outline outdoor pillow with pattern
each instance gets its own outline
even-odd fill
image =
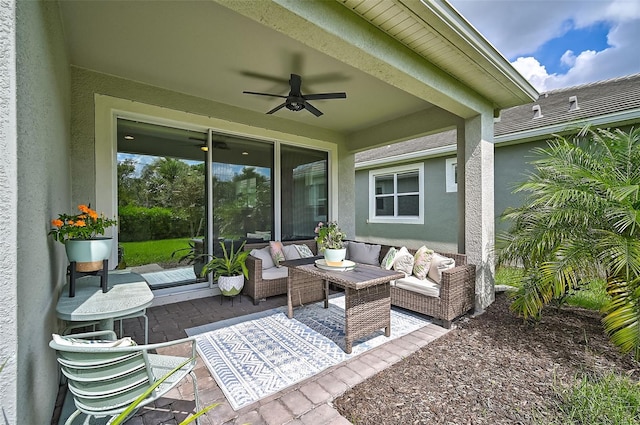
[[[276,267],[281,267],[280,262],[285,261],[285,257],[282,243],[278,241],[271,241],[269,242],[270,246],[271,256],[273,260]]]
[[[391,247],[386,254],[383,259],[381,263],[381,268],[383,268],[387,270],[390,270],[393,266],[396,254],[399,253],[397,249],[393,247]]]
[[[393,265],[394,270],[405,273],[405,277],[412,274],[414,260],[414,256],[411,254],[403,247],[406,253],[402,253],[402,248],[396,256]]]
[[[416,252],[414,256],[413,275],[417,278],[421,280],[425,279],[429,271],[432,258],[434,251],[430,249],[423,245]]]
[[[314,255],[310,248],[306,245],[302,244],[303,245],[294,245],[298,252],[301,258],[304,258],[313,257]]]

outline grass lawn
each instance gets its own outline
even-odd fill
[[[137,242],[121,242],[120,245],[124,250],[124,259],[127,267],[137,266],[141,265],[154,263],[163,264],[176,263],[181,256],[187,253],[187,251],[181,251],[172,259],[171,254],[175,251],[184,248],[188,248],[191,238],[178,238],[174,239],[157,240]]]
[[[606,291],[606,286],[604,280],[595,280],[584,287],[583,289],[575,291],[566,299],[566,303],[573,306],[598,311],[602,309],[608,301],[609,297]],[[522,274],[521,269],[514,267],[498,267],[496,271],[496,278],[495,276],[496,285],[502,284],[519,287]]]

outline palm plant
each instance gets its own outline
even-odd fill
[[[604,278],[611,299],[604,308],[603,326],[613,342],[624,352],[632,352],[636,359],[640,359],[640,130],[631,129],[626,133],[620,130],[591,129],[586,127],[569,139],[558,136],[545,148],[538,148],[533,151],[539,158],[532,162],[534,170],[516,190],[527,195],[526,200],[521,207],[506,210],[502,217],[513,222],[510,230],[497,238],[498,260],[499,264],[518,264],[524,268],[524,277],[511,308],[526,319],[539,317],[544,306],[598,277]]]

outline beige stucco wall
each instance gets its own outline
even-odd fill
[[[17,217],[17,186],[16,121],[15,106],[16,98],[15,85],[16,81],[15,48],[15,2],[10,1],[0,3],[0,38],[0,151],[4,154],[0,155],[0,213],[4,219],[0,221],[0,248],[4,254],[0,258],[0,340],[0,364],[6,363],[0,375],[0,415],[4,413],[14,424],[16,412],[16,393],[17,383],[15,377],[17,373],[17,326],[16,295],[17,291],[16,278],[17,274],[16,261],[17,230],[14,223]]]
[[[48,343],[58,324],[55,313],[55,304],[64,279],[66,260],[62,246],[56,246],[47,235],[50,217],[71,207],[68,151],[69,141],[69,113],[70,79],[57,4],[53,2],[18,2],[16,4],[16,92],[14,108],[16,115],[15,143],[2,151],[4,161],[14,160],[8,193],[3,190],[2,210],[3,222],[12,227],[15,233],[14,243],[3,247],[3,262],[2,279],[10,278],[9,282],[4,281],[2,291],[2,344],[6,353],[14,356],[16,362],[9,367],[13,378],[2,380],[2,403],[10,424],[50,424],[58,388],[58,370],[54,352],[48,348]],[[3,238],[13,233],[10,229],[2,230]],[[2,15],[3,24],[9,21]],[[10,331],[12,336],[4,338]]]

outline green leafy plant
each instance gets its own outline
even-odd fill
[[[565,425],[577,424],[608,424],[623,425],[640,423],[640,385],[627,377],[617,375],[612,372],[600,378],[595,378],[586,376],[579,378],[573,386],[567,389],[556,388],[556,392],[560,400],[558,407],[562,417],[561,423]]]
[[[120,425],[134,414],[140,404],[163,382],[187,364],[193,361],[195,358],[190,358],[159,379],[150,387],[144,392],[122,412],[109,423],[112,425]],[[186,425],[194,421],[207,412],[219,405],[219,403],[215,403],[197,412],[180,423],[179,425]]]
[[[223,242],[219,242],[222,248],[223,256],[219,257],[214,257],[204,265],[202,272],[202,277],[209,273],[214,273],[214,279],[217,279],[221,276],[236,276],[242,274],[246,278],[248,278],[248,270],[246,266],[246,260],[249,254],[249,251],[244,251],[243,249],[245,242],[236,250],[232,241],[230,249],[228,251]]]
[[[340,249],[344,248],[344,244],[343,240],[346,238],[346,234],[339,228],[337,222],[332,221],[327,223],[319,222],[314,231],[317,235],[315,239],[320,250],[327,249]]]
[[[48,234],[52,236],[55,240],[64,244],[68,239],[90,239],[98,235],[104,235],[106,228],[116,225],[118,221],[107,218],[103,214],[99,214],[89,206],[82,204],[78,206],[80,213],[72,215],[70,214],[59,214],[58,218],[51,221],[51,224],[55,227]]]
[[[558,136],[546,147],[533,150],[539,158],[532,162],[535,168],[526,182],[519,185],[516,191],[528,195],[522,207],[506,210],[502,217],[513,222],[511,229],[497,238],[498,262],[504,265],[519,265],[523,267],[522,285],[515,294],[512,309],[526,319],[539,317],[543,307],[555,299],[561,299],[568,293],[598,280],[605,283],[610,298],[604,308],[604,327],[613,342],[624,352],[632,352],[636,359],[640,359],[640,129],[627,131],[584,128],[570,139]]]

